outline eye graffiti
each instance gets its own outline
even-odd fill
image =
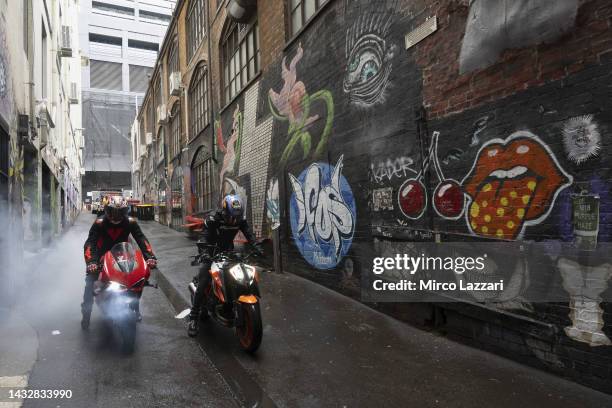
[[[519,131],[504,139],[494,139],[482,146],[470,171],[462,183],[463,189],[469,200],[466,216],[469,229],[477,235],[494,238],[513,239],[520,238],[526,226],[538,224],[548,217],[559,193],[573,183],[573,178],[562,169],[553,154],[539,138],[528,131]]]
[[[392,14],[386,13],[373,13],[360,16],[347,32],[346,45],[347,68],[343,84],[344,91],[349,97],[351,103],[363,107],[368,107],[385,101],[385,91],[389,85],[389,78],[392,67],[391,60],[395,53],[395,46],[388,44],[386,40],[390,31]]]
[[[297,177],[289,173],[289,177],[294,193],[291,197],[290,210],[291,228],[295,244],[306,261],[318,269],[331,269],[337,266],[342,259],[348,252],[352,242],[356,220],[356,208],[353,194],[348,183],[342,174],[343,163],[342,155],[334,168],[325,163],[313,163]]]

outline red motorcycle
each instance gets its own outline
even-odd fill
[[[145,286],[158,287],[147,282],[150,276],[150,270],[141,251],[135,248],[131,243],[123,242],[117,244],[102,257],[102,268],[94,288],[95,301],[100,309],[105,320],[121,340],[123,351],[132,352],[135,346],[136,325],[138,320],[139,303],[142,292]]]

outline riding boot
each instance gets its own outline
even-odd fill
[[[83,302],[81,305],[81,311],[82,315],[81,326],[83,330],[87,330],[89,328],[91,313],[92,310],[91,305],[87,306]]]

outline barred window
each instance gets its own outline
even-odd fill
[[[159,132],[157,137],[158,157],[158,163],[163,162],[165,158],[165,143],[164,128],[160,126]]]
[[[187,59],[191,60],[203,39],[206,35],[205,24],[205,9],[204,0],[192,0],[188,11],[187,18]]]
[[[193,161],[192,170],[192,188],[196,201],[195,209],[197,213],[209,210],[213,208],[212,161],[211,155],[205,148],[201,147]]]
[[[290,16],[291,35],[295,35],[312,17],[328,0],[292,0],[288,1]]]
[[[170,155],[170,159],[174,159],[181,151],[181,118],[180,103],[176,102],[173,106],[171,116],[172,114],[171,123],[171,140]]]
[[[189,91],[189,104],[190,126],[190,137],[195,138],[204,128],[208,123],[209,106],[208,95],[208,76],[206,64],[202,63],[195,70],[191,85]]]
[[[233,22],[227,29],[221,45],[221,51],[223,67],[223,78],[225,103],[229,103],[234,96],[236,96],[259,71],[259,64],[260,58],[258,24],[256,20],[255,22],[249,25],[239,24]]]

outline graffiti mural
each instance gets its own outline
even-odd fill
[[[500,0],[496,1],[480,0],[470,1],[469,15],[460,53],[460,72],[465,73],[490,66],[497,61],[504,49],[519,48],[554,41],[574,27],[578,8],[578,0],[544,0],[540,1],[524,0]]]
[[[590,159],[599,155],[601,148],[601,136],[597,125],[593,120],[593,115],[585,115],[572,118],[565,122],[563,129],[563,139],[565,149],[568,159],[578,165],[583,163]]]
[[[276,229],[280,226],[280,213],[279,190],[278,179],[274,177],[270,181],[269,187],[267,191],[266,200],[266,204],[267,216],[271,226],[272,231]]]
[[[463,213],[464,207],[464,195],[459,182],[453,179],[445,177],[439,162],[438,155],[438,146],[439,132],[434,132],[428,152],[420,171],[415,178],[408,179],[401,186],[398,193],[398,202],[403,214],[408,218],[413,219],[418,219],[423,215],[428,203],[427,193],[423,181],[426,173],[432,165],[439,184],[434,188],[432,203],[436,214],[443,218],[453,220],[459,219]]]
[[[372,179],[375,183],[380,183],[384,181],[390,181],[395,178],[404,178],[411,174],[417,174],[417,170],[413,169],[414,162],[412,158],[408,157],[399,157],[392,160],[390,159],[377,163],[371,163],[370,167]]]
[[[585,266],[567,258],[559,258],[557,265],[563,280],[563,286],[570,295],[570,318],[573,324],[565,329],[567,336],[577,341],[587,343],[592,346],[611,346],[612,342],[602,331],[604,324],[602,307],[600,307],[601,295],[608,287],[608,282],[612,275],[612,265],[608,263],[596,266]]]
[[[527,226],[539,224],[550,214],[558,194],[572,183],[573,178],[563,170],[550,150],[538,137],[527,131],[519,131],[504,139],[493,139],[481,147],[471,169],[462,182],[463,189],[468,198],[466,217],[470,230],[477,235],[507,239],[519,239]]]
[[[306,261],[311,265],[319,269],[331,269],[337,266],[342,259],[348,252],[351,245],[356,223],[356,208],[354,196],[348,182],[342,174],[344,156],[340,156],[335,167],[325,163],[316,163],[311,165],[301,173],[298,178],[289,173],[290,180],[293,190],[290,202],[290,212],[291,228],[295,244]]]
[[[10,74],[10,63],[8,46],[6,40],[6,33],[3,24],[0,28],[0,113],[7,121],[13,110],[13,95],[12,84]]]
[[[273,118],[269,116],[257,123],[257,108],[259,104],[259,95],[260,83],[256,82],[244,94],[244,115],[240,154],[240,160],[238,170],[238,175],[241,181],[248,175],[250,186],[251,214],[251,223],[254,234],[259,238],[262,233],[262,225],[266,210],[266,187],[268,176],[268,166],[272,143]]]
[[[231,128],[230,135],[226,141],[224,140],[222,127],[219,119],[215,122],[217,142],[217,146],[220,152],[224,154],[223,160],[220,171],[220,185],[222,186],[226,174],[232,175],[237,172],[240,157],[240,153],[242,134],[242,124],[243,126],[242,114],[237,103],[233,116],[233,120]]]
[[[368,107],[385,102],[385,92],[389,85],[389,78],[392,68],[391,61],[396,51],[396,46],[388,43],[387,41],[392,23],[392,13],[371,12],[362,15],[354,21],[351,27],[347,30],[345,50],[347,62],[346,72],[343,83],[343,89],[352,104],[362,107]]]
[[[282,77],[285,83],[279,94],[272,89],[269,90],[269,105],[271,112],[276,120],[289,122],[288,141],[280,160],[281,165],[286,164],[298,143],[302,146],[302,158],[306,159],[311,154],[313,139],[308,129],[312,123],[319,119],[319,115],[310,116],[312,104],[320,101],[326,108],[325,126],[312,156],[313,160],[320,157],[325,150],[331,133],[334,116],[334,106],[332,93],[327,90],[321,90],[309,95],[303,82],[297,80],[297,65],[303,56],[303,51],[301,43],[288,68],[286,64],[286,57],[283,57],[282,66]]]

